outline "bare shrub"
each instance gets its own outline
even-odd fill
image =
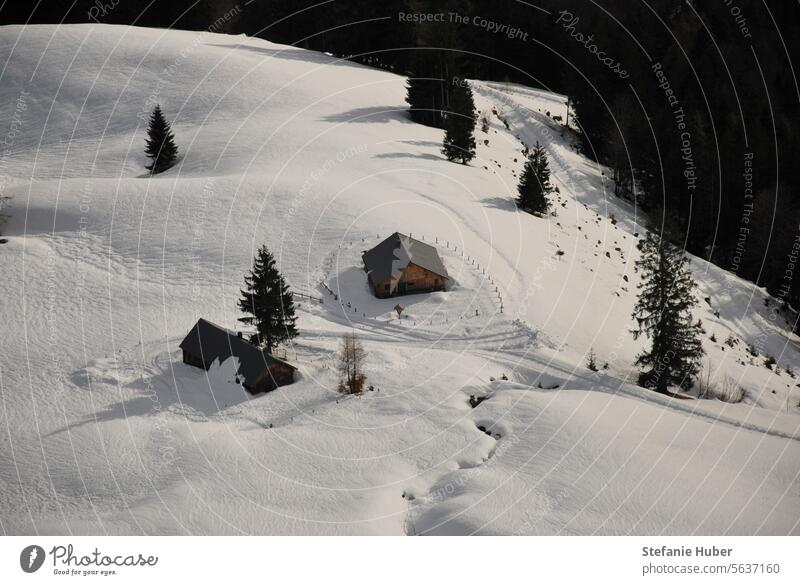
[[[697,379],[697,391],[699,399],[709,399],[713,398],[715,393],[715,389],[711,382],[710,377],[710,373],[707,372],[705,376],[701,374]]]
[[[747,392],[733,380],[729,377],[723,378],[721,387],[712,389],[713,397],[721,401],[734,404],[742,402]]]
[[[348,333],[343,338],[340,345],[339,356],[339,366],[340,378],[338,386],[338,392],[345,394],[360,394],[363,390],[366,377],[363,373],[363,363],[366,357],[366,353],[359,339],[352,333]]]
[[[709,358],[707,366],[697,375],[697,391],[699,399],[709,399],[714,398],[715,388],[711,380],[711,363]]]
[[[728,403],[738,403],[742,402],[747,392],[731,378],[726,376],[718,383],[716,380],[712,381],[711,376],[711,365],[709,360],[708,366],[698,375],[697,382],[697,393],[699,399],[714,399]]]

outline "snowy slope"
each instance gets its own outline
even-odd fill
[[[2,71],[0,118],[22,120],[0,159],[0,185],[14,200],[0,256],[3,271],[0,344],[3,440],[0,444],[0,520],[6,533],[609,533],[798,533],[799,392],[785,368],[800,364],[796,337],[788,335],[764,292],[698,259],[692,262],[704,298],[697,312],[718,342],[706,341],[712,379],[732,378],[747,391],[742,404],[665,398],[633,386],[631,364],[640,346],[628,334],[635,287],[637,216],[630,206],[614,198],[603,171],[574,150],[572,135],[545,114],[562,115],[564,97],[528,88],[473,82],[478,110],[492,112],[489,133],[478,132],[478,156],[468,167],[449,163],[439,153],[442,132],[411,123],[405,113],[403,78],[315,53],[251,39],[201,33],[90,25],[0,28],[0,46],[8,59]],[[199,315],[228,327],[236,327],[236,297],[255,249],[267,243],[295,291],[323,298],[322,304],[299,297],[301,337],[286,351],[302,372],[298,383],[254,399],[233,383],[233,363],[205,372],[182,365],[177,345]],[[392,318],[395,301],[372,299],[359,266],[360,252],[396,230],[436,244],[457,284],[451,292],[404,298],[407,319]],[[556,216],[544,220],[516,212],[513,202],[523,145],[545,143],[559,192]],[[159,101],[172,122],[182,157],[177,167],[155,178],[146,177],[142,152],[147,113]],[[369,392],[362,398],[343,398],[334,393],[337,340],[353,327],[369,351]],[[777,358],[782,374],[767,369],[745,350],[748,343]],[[590,346],[608,369],[594,375],[583,366]],[[473,410],[469,395],[490,397]],[[722,344],[729,334],[738,340],[733,348]]]

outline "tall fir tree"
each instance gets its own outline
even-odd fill
[[[275,259],[264,245],[258,251],[252,270],[245,277],[245,290],[241,290],[241,297],[238,302],[239,309],[249,316],[238,318],[241,323],[255,327],[256,333],[251,336],[250,341],[258,345],[263,345],[269,353],[279,344],[298,336],[292,293],[276,266]]]
[[[637,302],[632,315],[638,327],[632,331],[635,340],[643,333],[651,342],[650,348],[637,356],[636,365],[643,368],[639,376],[639,384],[666,394],[670,385],[678,385],[686,390],[690,389],[700,368],[700,361],[704,353],[702,345],[702,325],[700,321],[694,322],[692,318],[692,309],[697,302],[693,295],[696,285],[687,266],[688,259],[682,250],[673,244],[664,236],[650,232],[638,245],[641,255],[636,265],[641,277]]]
[[[462,45],[458,31],[458,25],[447,22],[425,22],[415,24],[409,33],[411,41],[416,50],[411,51],[408,61],[409,75],[406,100],[409,105],[410,116],[415,122],[434,127],[444,128],[445,113],[450,106],[451,80],[460,73],[459,56]],[[434,10],[428,0],[407,0],[405,11],[411,13],[426,13]],[[456,10],[456,2],[451,9]]]
[[[152,162],[146,168],[153,174],[158,174],[168,169],[173,166],[176,160],[178,151],[170,125],[165,118],[161,109],[160,105],[156,105],[148,124],[148,135],[145,152]]]
[[[450,95],[450,107],[445,120],[445,134],[442,152],[448,160],[466,164],[474,158],[476,144],[474,136],[474,131],[476,119],[476,112],[472,92],[469,86],[464,81],[454,82]]]
[[[444,89],[446,85],[438,70],[438,63],[430,57],[435,55],[435,51],[417,51],[412,58],[411,65],[413,69],[408,78],[406,100],[409,106],[409,115],[414,122],[433,127],[439,128],[443,126],[443,110],[446,106]]]
[[[550,204],[547,196],[554,190],[550,182],[550,171],[549,166],[544,148],[537,142],[530,154],[520,177],[517,202],[518,207],[527,212],[542,215],[548,211]]]

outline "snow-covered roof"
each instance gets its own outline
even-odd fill
[[[370,274],[374,283],[382,282],[391,276],[399,278],[401,272],[410,264],[414,264],[448,279],[448,273],[435,247],[400,233],[396,232],[371,249],[365,252],[362,257],[366,268]]]
[[[237,373],[243,378],[243,382],[246,386],[255,387],[258,380],[267,365],[273,362],[286,363],[271,355],[267,351],[252,344],[234,331],[222,327],[204,319],[200,318],[181,343],[179,347],[193,355],[202,358],[204,364],[210,364],[217,360],[220,365],[231,356],[236,357],[239,365]]]

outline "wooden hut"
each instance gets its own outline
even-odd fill
[[[275,357],[243,338],[242,334],[224,328],[201,318],[186,336],[179,346],[183,353],[183,362],[207,371],[215,361],[219,364],[234,356],[238,362],[237,376],[245,389],[254,394],[272,390],[279,386],[287,385],[293,382],[296,368],[290,364]]]
[[[396,232],[371,249],[365,252],[362,257],[370,286],[375,296],[381,298],[418,293],[447,290],[449,281],[448,273],[435,247],[400,233]]]

